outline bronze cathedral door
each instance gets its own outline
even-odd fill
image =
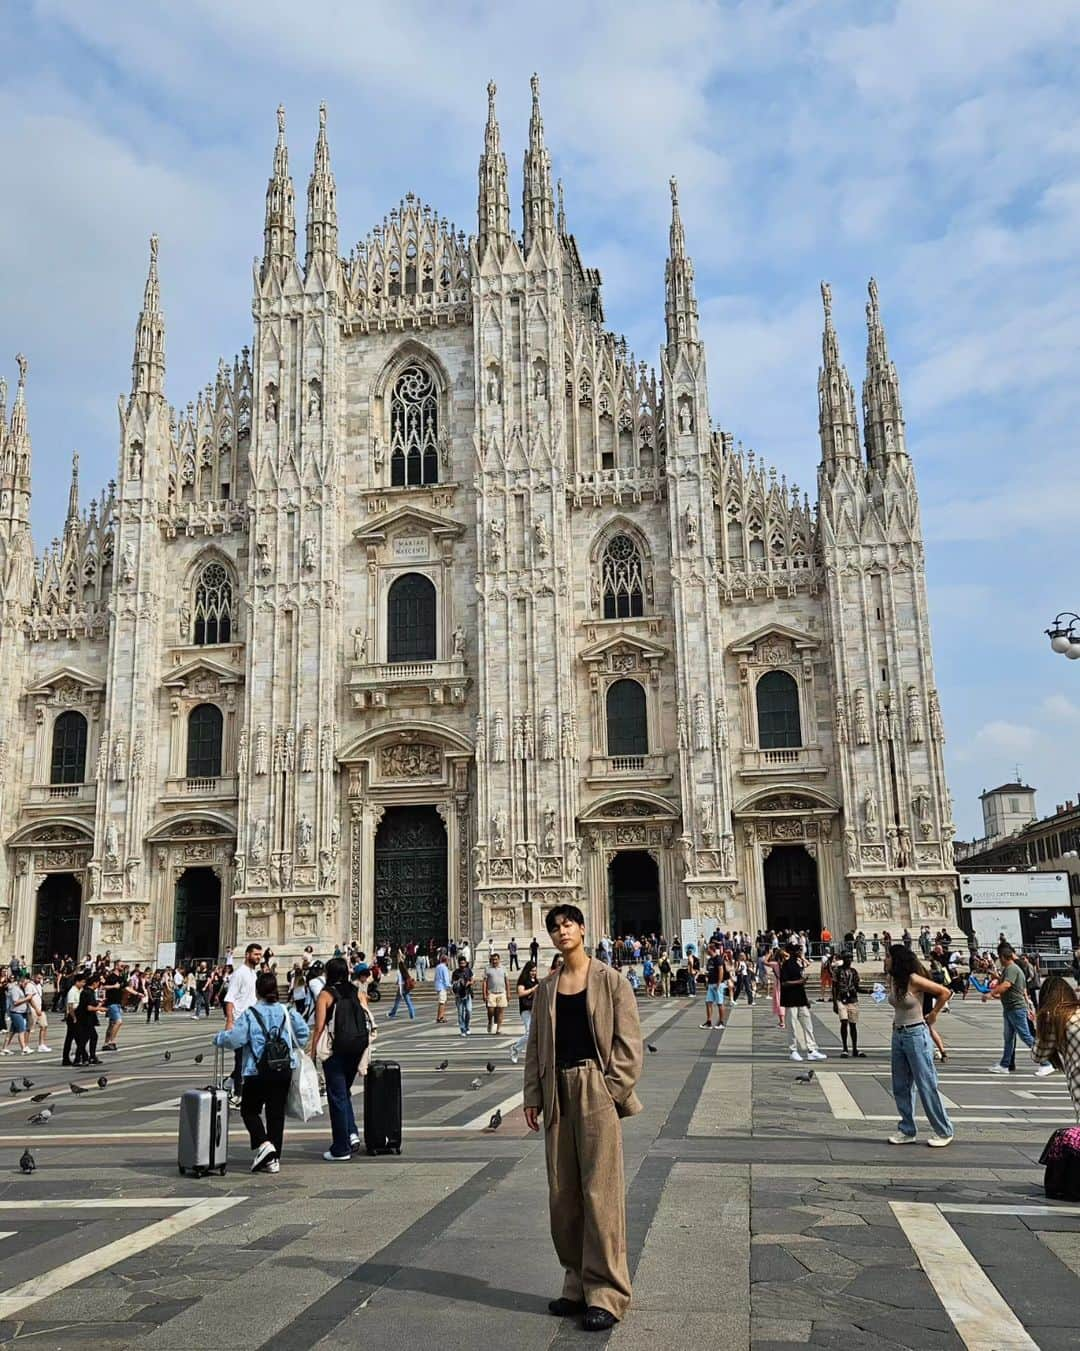
[[[447,839],[444,825],[433,805],[388,807],[379,825],[375,841],[374,876],[374,942],[388,942],[392,951],[414,940],[425,950],[431,937],[441,946],[447,942],[448,883],[447,878]]]

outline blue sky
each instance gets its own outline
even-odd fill
[[[1080,7],[1072,0],[858,0],[734,3],[450,4],[187,0],[182,4],[8,0],[0,97],[0,370],[14,383],[16,350],[29,356],[37,542],[46,543],[62,526],[70,452],[80,451],[85,492],[95,491],[116,473],[116,396],[127,387],[149,233],[159,231],[170,401],[183,406],[250,337],[251,260],[258,250],[278,101],[286,103],[293,172],[302,203],[322,98],[326,100],[344,249],[363,236],[406,191],[414,191],[467,231],[474,230],[476,178],[489,78],[497,79],[503,139],[518,201],[532,70],[540,72],[547,140],[586,262],[602,268],[607,321],[652,363],[661,339],[669,174],[677,173],[708,350],[711,401],[717,422],[812,492],[817,461],[816,376],[820,353],[820,278],[831,281],[843,354],[858,390],[864,366],[866,278],[878,276],[892,354],[898,365],[927,538],[932,622],[960,834],[982,833],[976,794],[1021,769],[1045,810],[1080,792],[1072,748],[1080,731],[1080,667],[1051,654],[1041,631],[1057,610],[1080,607],[1074,543],[1080,518],[1080,83]]]

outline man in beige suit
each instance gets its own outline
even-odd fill
[[[548,1304],[551,1312],[562,1317],[584,1313],[583,1328],[598,1331],[610,1329],[622,1318],[630,1302],[631,1290],[626,1251],[625,1190],[620,1119],[643,1110],[634,1090],[642,1067],[642,1041],[634,992],[620,973],[586,955],[584,915],[575,905],[559,905],[549,911],[545,924],[563,962],[541,982],[535,997],[526,1054],[524,1108],[526,1123],[535,1132],[543,1115],[552,1239],[565,1276],[562,1295]]]

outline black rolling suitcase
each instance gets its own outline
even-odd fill
[[[1080,1127],[1076,1126],[1055,1131],[1048,1141],[1038,1161],[1045,1165],[1044,1184],[1045,1195],[1049,1199],[1075,1202],[1080,1201]]]
[[[372,1060],[364,1080],[364,1143],[368,1154],[393,1153],[400,1155],[402,1144],[402,1092],[400,1064],[392,1061]]]

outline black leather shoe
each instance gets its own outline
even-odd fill
[[[561,1317],[572,1317],[584,1312],[586,1308],[584,1301],[576,1301],[562,1296],[549,1302],[548,1309],[551,1314]]]
[[[596,1306],[591,1306],[586,1309],[582,1325],[584,1330],[593,1331],[606,1331],[614,1327],[619,1321],[610,1311]]]

